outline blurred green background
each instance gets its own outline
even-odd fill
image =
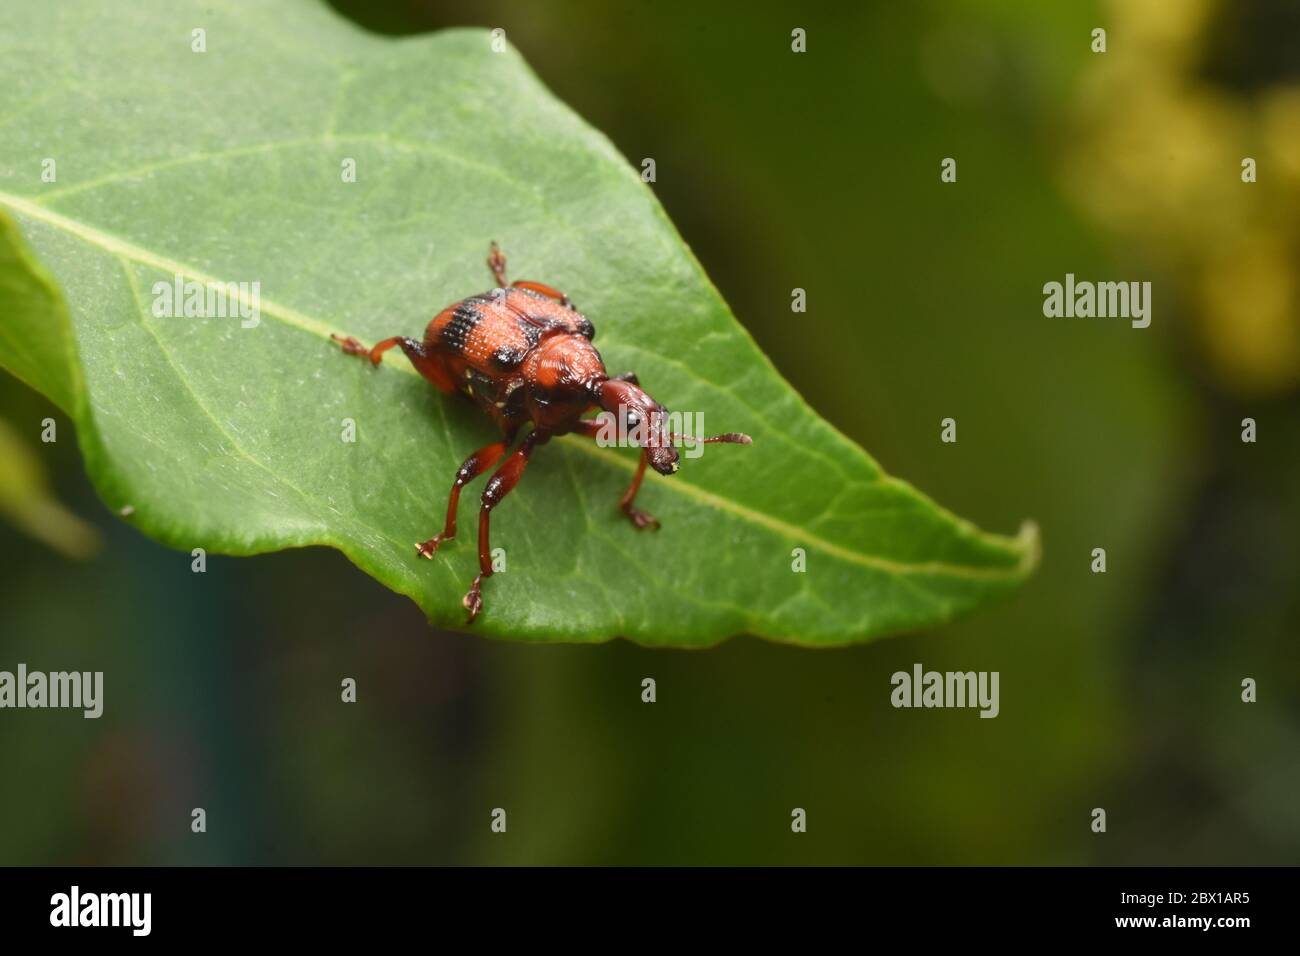
[[[1300,454],[1300,16],[1287,0],[1093,4],[1002,3],[746,4],[730,16],[701,3],[607,4],[335,0],[336,8],[374,31],[411,34],[453,25],[500,26],[546,83],[635,162],[656,159],[656,193],[742,322],[811,404],[897,474],[983,527],[1011,533],[1026,516],[1041,523],[1045,556],[1038,576],[1012,598],[945,628],[846,650],[808,651],[739,638],[705,652],[648,651],[620,641],[603,647],[525,646],[430,630],[416,608],[323,549],[238,560],[211,555],[207,575],[113,519],[89,490],[67,420],[13,380],[0,381],[0,418],[46,469],[55,496],[103,536],[95,557],[74,561],[21,530],[21,504],[0,527],[0,667],[104,670],[108,711],[96,722],[70,712],[0,712],[0,863],[564,863],[1227,864],[1300,862]],[[1002,714],[890,708],[890,674],[918,662],[932,670],[999,670]],[[1041,287],[1065,276],[1154,282],[1153,324],[1043,318]],[[940,444],[939,420],[957,418],[959,443]],[[939,183],[940,159],[958,159],[958,183]],[[491,808],[508,810],[508,834],[489,833]],[[60,441],[39,443],[44,417],[59,418]],[[1259,183],[1240,182],[1241,157],[1259,161]],[[357,678],[358,704],[339,703],[342,678]],[[791,288],[807,289],[808,313],[790,314]],[[808,810],[808,833],[790,833],[791,808]],[[1108,573],[1090,573],[1092,548],[1107,548]],[[208,810],[208,833],[189,832],[194,806]],[[657,679],[658,703],[640,702],[641,678]],[[1258,420],[1259,442],[1240,442],[1244,416]],[[1258,703],[1240,702],[1242,678],[1259,682]],[[1107,809],[1107,833],[1090,832],[1092,807]],[[792,28],[807,30],[808,53],[790,52]],[[1094,27],[1108,30],[1106,54],[1089,51]]]

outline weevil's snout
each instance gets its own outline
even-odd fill
[[[676,472],[679,468],[679,454],[677,449],[666,443],[660,447],[651,446],[647,448],[647,458],[649,465],[661,474],[670,475]]]
[[[599,403],[604,409],[617,417],[621,433],[631,445],[646,448],[648,464],[659,473],[667,475],[676,472],[679,466],[679,455],[672,442],[672,437],[668,430],[668,411],[638,386],[622,380],[605,380],[599,387]]]
[[[655,403],[652,408],[644,414],[640,431],[635,437],[635,443],[645,448],[648,465],[660,474],[671,475],[679,469],[679,454],[673,443],[673,436],[668,430],[668,411]]]

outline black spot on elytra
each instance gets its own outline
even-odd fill
[[[463,355],[470,335],[473,330],[482,319],[482,315],[469,299],[457,306],[450,319],[442,329],[441,344],[445,349]]]
[[[491,358],[494,367],[504,372],[518,367],[527,353],[507,346],[501,346],[494,351]]]

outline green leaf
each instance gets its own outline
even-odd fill
[[[67,414],[76,415],[82,395],[79,367],[70,322],[56,283],[25,247],[13,221],[0,212],[0,302],[3,306],[3,319],[0,323],[0,362],[17,377],[44,394]]]
[[[671,478],[649,477],[637,502],[663,521],[660,532],[638,532],[615,509],[636,456],[568,435],[539,450],[518,489],[493,513],[493,545],[505,548],[508,570],[487,580],[476,632],[529,640],[601,640],[620,634],[647,644],[704,645],[741,631],[812,646],[845,643],[942,622],[1021,582],[1037,560],[1033,525],[1014,538],[986,535],[885,474],[867,454],[814,413],[773,368],[733,317],[635,170],[610,144],[546,91],[514,51],[493,52],[487,30],[459,30],[397,42],[368,35],[311,2],[211,4],[162,0],[132,5],[9,3],[1,39],[7,115],[0,116],[0,204],[22,228],[0,230],[0,362],[73,413],[89,471],[103,499],[144,532],[174,547],[244,555],[304,545],[330,545],[444,625],[463,626],[461,598],[475,570],[476,485],[461,503],[461,534],[430,562],[417,559],[413,545],[440,529],[449,484],[460,461],[495,435],[469,404],[437,393],[394,351],[378,370],[337,350],[328,335],[418,336],[436,310],[492,284],[483,262],[490,239],[502,243],[513,275],[564,288],[598,327],[597,342],[612,373],[634,369],[649,392],[674,410],[702,412],[708,431],[748,431],[754,446],[713,446]],[[154,284],[180,277],[204,282],[259,282],[260,323],[246,329],[238,318],[154,318]],[[358,441],[341,441],[344,418],[356,421]],[[28,244],[57,280],[61,297],[27,250]],[[807,572],[792,571],[795,548],[806,550]],[[356,160],[356,183],[343,182],[344,160]],[[193,29],[205,30],[206,52],[193,52]],[[42,181],[43,159],[55,160],[56,181]]]

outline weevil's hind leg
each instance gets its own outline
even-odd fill
[[[506,256],[500,250],[495,241],[490,244],[490,253],[486,263],[492,272],[497,286],[504,289],[508,284],[506,276],[506,267],[507,263]]]
[[[490,252],[487,263],[499,288],[513,287],[531,290],[558,301],[562,306],[572,309],[573,305],[567,294],[541,283],[524,280],[517,281],[512,284],[508,283],[506,273],[507,262],[506,257],[494,240],[490,246]]]
[[[469,613],[468,621],[472,622],[482,608],[481,585],[483,580],[493,574],[490,541],[490,514],[493,509],[516,485],[523,473],[534,447],[546,442],[550,436],[547,432],[532,431],[524,440],[516,451],[512,453],[493,475],[483,493],[479,521],[479,554],[480,572],[474,579],[470,589],[463,599],[463,605]]]
[[[517,280],[512,284],[512,288],[520,288],[533,291],[557,301],[565,308],[574,309],[572,301],[568,295],[546,284],[527,280]]]
[[[634,507],[633,503],[642,483],[648,462],[648,451],[642,449],[636,473],[631,484],[620,500],[619,507],[638,529],[658,529],[660,525],[657,519],[649,514]],[[578,422],[574,430],[575,434],[595,439],[601,431],[601,423],[594,419],[585,419]],[[626,373],[631,379],[619,376],[619,380],[635,380],[635,373]]]
[[[456,536],[457,518],[459,498],[463,487],[495,464],[505,452],[509,443],[506,439],[479,449],[466,459],[458,470],[450,493],[444,527],[443,531],[428,540],[415,544],[418,555],[432,560],[441,542]]]

